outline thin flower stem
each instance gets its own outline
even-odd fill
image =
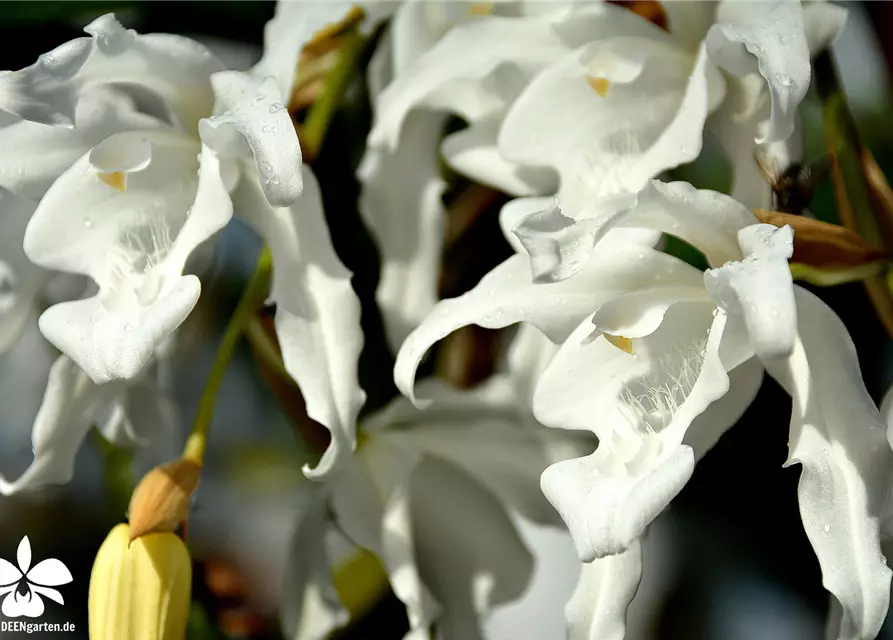
[[[302,150],[306,161],[311,161],[316,158],[324,142],[332,118],[340,103],[358,62],[362,56],[367,39],[354,27],[343,36],[338,63],[327,75],[323,92],[310,109],[302,129]]]
[[[224,375],[233,356],[238,342],[256,311],[262,304],[267,294],[272,271],[272,259],[269,251],[265,246],[259,254],[253,273],[226,328],[200,400],[192,431],[184,448],[183,456],[201,465],[206,447],[208,434],[216,400]]]

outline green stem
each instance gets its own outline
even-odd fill
[[[208,434],[217,396],[225,373],[234,354],[238,342],[258,307],[261,306],[267,294],[272,270],[272,259],[269,251],[265,246],[259,254],[254,271],[225,330],[203,392],[199,404],[192,431],[185,446],[183,455],[201,465],[205,451]]]
[[[344,35],[340,50],[340,57],[338,63],[327,75],[323,92],[311,108],[302,128],[303,151],[306,159],[314,159],[321,149],[332,118],[340,103],[357,63],[362,56],[367,39],[354,28]]]

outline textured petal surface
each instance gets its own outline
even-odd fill
[[[696,58],[663,39],[624,37],[597,41],[580,50],[570,53],[538,75],[512,105],[499,134],[499,148],[508,159],[531,165],[552,167],[560,173],[562,204],[575,208],[587,200],[623,191],[635,191],[661,172],[696,158],[701,151],[703,126],[709,112],[719,104],[724,94],[724,80],[702,50]]]
[[[599,249],[576,277],[561,282],[538,284],[532,282],[526,254],[513,256],[486,275],[473,290],[457,298],[441,301],[427,318],[405,341],[399,353],[395,367],[395,381],[405,396],[414,397],[412,390],[416,369],[426,351],[436,342],[458,328],[470,324],[491,328],[500,328],[519,322],[531,322],[557,342],[563,341],[579,323],[601,304],[619,294],[662,281],[695,284],[701,282],[702,274],[680,260],[646,247],[617,242]]]
[[[542,377],[534,403],[536,415],[548,426],[567,426],[565,416],[589,426],[599,437],[599,447],[591,456],[554,464],[542,474],[542,490],[565,520],[583,562],[625,551],[686,483],[694,468],[694,451],[682,442],[690,423],[729,390],[729,380],[718,352],[726,322],[725,313],[705,317],[714,320],[704,334],[704,315],[710,305],[681,302],[668,314],[660,329],[636,346],[635,356],[617,348],[628,359],[625,367],[606,366],[601,356],[607,343],[601,339],[581,345],[589,328],[584,325],[566,342]],[[570,388],[583,385],[600,390],[601,407],[590,398],[574,397]]]
[[[215,115],[200,122],[199,128],[203,142],[223,158],[235,158],[253,155],[265,195],[273,206],[287,206],[300,196],[302,188],[301,166],[302,160],[300,145],[290,116],[283,103],[283,99],[273,78],[256,79],[242,72],[228,71],[215,74],[212,79],[216,96]]]
[[[667,183],[652,181],[635,196],[621,196],[594,202],[576,218],[567,217],[557,206],[550,208],[539,214],[526,217],[514,230],[531,256],[531,264],[537,281],[546,282],[568,278],[578,271],[589,260],[592,249],[612,228],[623,226],[651,229],[677,236],[702,251],[712,266],[719,266],[742,257],[737,235],[742,228],[756,223],[757,219],[748,209],[728,196],[709,190],[699,190],[684,182]]]
[[[34,213],[26,231],[24,248],[33,261],[48,267],[89,275],[99,284],[99,293],[92,298],[54,305],[41,316],[40,327],[45,336],[86,371],[96,383],[134,376],[145,364],[158,345],[183,321],[198,300],[201,285],[196,277],[180,275],[191,252],[229,220],[232,208],[221,178],[217,157],[206,149],[202,151],[198,180],[194,176],[196,143],[170,132],[125,132],[106,139],[56,181]]]
[[[37,263],[50,268],[89,275],[102,286],[112,280],[117,258],[128,261],[138,250],[166,250],[185,221],[196,194],[198,165],[196,158],[199,148],[196,142],[175,133],[162,131],[142,131],[115,134],[76,161],[49,189],[37,208],[28,226],[24,246],[29,257]]]
[[[627,610],[638,588],[642,575],[642,557],[641,542],[635,541],[627,550],[619,554],[594,560],[584,564],[578,585],[566,606],[567,630],[567,640],[623,640],[625,636]]]
[[[839,602],[837,627],[831,630],[838,639],[851,640],[874,638],[880,630],[889,605],[891,573],[881,552],[879,522],[885,508],[893,459],[880,415],[864,386],[855,349],[844,325],[832,310],[811,293],[797,287],[796,294],[799,318],[799,338],[790,359],[768,366],[768,371],[791,393],[793,401],[788,464],[802,464],[802,471],[798,491],[801,515],[807,535],[817,555],[822,570],[823,584]]]
[[[365,399],[357,378],[357,363],[363,342],[359,303],[350,283],[351,273],[344,267],[333,248],[324,216],[319,188],[311,172],[305,170],[303,195],[289,208],[271,207],[265,199],[257,176],[248,170],[233,197],[236,209],[264,238],[271,250],[274,268],[272,298],[277,304],[275,324],[285,366],[300,388],[305,400],[309,417],[325,426],[332,434],[332,442],[315,469],[305,468],[305,473],[314,478],[320,478],[350,457],[356,444],[356,416]]]
[[[797,310],[794,298],[793,282],[788,262],[793,252],[793,230],[788,226],[780,228],[765,224],[747,226],[738,233],[739,243],[745,256],[744,260],[730,262],[720,268],[708,270],[705,274],[705,285],[712,298],[730,315],[742,314],[756,355],[766,361],[790,355],[794,347],[797,329]]]
[[[809,86],[811,72],[809,50],[800,2],[796,0],[778,0],[767,2],[742,3],[726,0],[719,5],[716,23],[707,34],[706,45],[712,59],[729,72],[740,76],[758,70],[768,84],[771,101],[771,111],[768,129],[758,142],[772,142],[786,140],[793,132],[797,107],[803,99]]]
[[[475,181],[516,196],[529,196],[554,192],[558,185],[551,171],[523,166],[505,159],[500,152],[497,142],[501,119],[497,117],[484,120],[448,136],[443,141],[441,150],[445,160],[453,169]]]
[[[370,143],[375,146],[396,147],[402,135],[403,122],[413,108],[422,106],[455,112],[471,123],[505,108],[505,91],[526,80],[525,75],[559,57],[567,50],[547,22],[541,20],[493,18],[457,25],[431,49],[401,74],[382,92],[376,103],[375,120],[370,136]]]
[[[43,55],[32,66],[0,76],[0,109],[38,123],[69,126],[75,124],[78,102],[83,91],[93,87],[118,83],[134,86],[144,94],[148,93],[160,102],[160,112],[186,131],[194,132],[199,118],[209,114],[213,105],[213,93],[210,82],[211,74],[224,68],[221,62],[199,43],[180,36],[165,34],[141,35],[122,26],[112,14],[106,14],[90,23],[84,30],[92,36],[72,40]]]
[[[0,156],[0,186],[24,197],[39,200],[54,181],[83,155],[111,134],[129,130],[144,130],[163,126],[159,120],[138,112],[132,100],[117,91],[93,90],[83,96],[78,102],[74,128],[58,127],[37,123],[0,113],[0,147],[16,151]]]

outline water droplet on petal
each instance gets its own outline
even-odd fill
[[[132,326],[130,323],[126,323],[123,328],[125,332],[129,332],[132,331]]]
[[[269,112],[272,113],[276,113],[282,110],[283,106],[281,102],[273,102],[269,107]]]
[[[825,523],[822,527],[823,532],[825,533],[829,533],[831,529],[831,525],[827,523]]]
[[[91,218],[87,217],[85,217],[83,222],[85,227],[87,228],[91,228],[93,226],[93,222]]]

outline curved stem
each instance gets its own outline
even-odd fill
[[[267,294],[272,270],[272,259],[269,250],[264,246],[259,254],[253,273],[226,328],[201,397],[191,433],[184,448],[183,456],[201,465],[205,451],[207,438],[216,400],[224,375],[233,356],[238,342],[255,312],[262,304]]]

